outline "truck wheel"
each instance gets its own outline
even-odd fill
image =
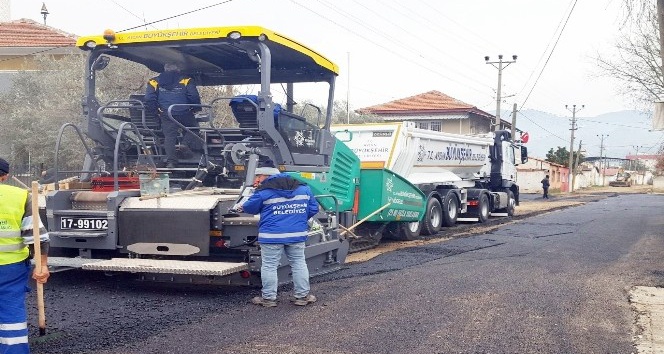
[[[515,211],[515,198],[513,193],[511,190],[507,190],[507,195],[508,199],[507,206],[506,208],[500,210],[500,212],[503,212],[508,214],[508,216],[513,216]]]
[[[442,220],[444,226],[450,227],[455,225],[457,221],[458,215],[458,202],[454,193],[450,192],[445,195],[443,202],[443,206],[442,204],[443,212],[443,216]]]
[[[434,235],[440,231],[442,224],[442,208],[440,202],[436,198],[432,197],[427,201],[427,207],[425,215],[422,221],[422,230],[425,235]]]
[[[489,217],[489,202],[488,198],[486,194],[482,194],[479,199],[478,209],[477,214],[478,221],[479,223],[483,223],[487,221]]]
[[[417,221],[413,222],[405,222],[401,223],[397,237],[397,239],[407,241],[415,240],[420,234],[421,230],[421,223]]]

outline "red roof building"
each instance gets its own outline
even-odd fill
[[[356,110],[359,114],[373,114],[385,121],[413,121],[420,128],[462,134],[479,134],[491,131],[491,126],[496,117],[473,106],[437,91],[430,91],[424,93]],[[511,129],[511,124],[505,121],[501,121],[500,129]]]
[[[13,71],[31,69],[33,62],[33,57],[40,54],[47,54],[57,56],[68,55],[79,52],[75,45],[77,36],[59,30],[28,19],[22,19],[6,22],[0,22],[0,71]]]

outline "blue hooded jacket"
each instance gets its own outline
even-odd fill
[[[200,96],[196,87],[192,79],[175,71],[166,71],[148,81],[144,98],[146,107],[146,114],[155,115],[158,113],[166,113],[169,107],[174,104],[201,104]],[[172,109],[173,116],[188,114],[202,110],[198,107],[177,106]]]
[[[251,214],[260,214],[258,243],[289,244],[307,241],[308,225],[307,220],[318,213],[319,208],[316,200],[309,187],[297,181],[285,174],[278,174],[269,177],[261,183],[254,193],[242,206],[244,212]]]

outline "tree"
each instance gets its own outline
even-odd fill
[[[66,122],[79,122],[81,114],[81,98],[84,59],[82,55],[72,55],[57,60],[52,57],[44,55],[36,58],[39,66],[39,70],[18,72],[13,78],[11,89],[0,96],[0,139],[12,149],[9,158],[14,165],[26,164],[30,160],[33,165],[44,164],[51,167],[54,160],[54,148],[59,128]],[[80,144],[74,144],[74,140],[69,137],[62,144],[62,156],[82,156],[78,151]]]
[[[647,1],[626,0],[626,7],[628,14],[620,36],[616,39],[615,48],[615,53],[598,53],[596,59],[602,75],[617,79],[623,83],[619,89],[619,93],[633,100],[640,107],[650,107],[652,102],[664,99],[664,78],[662,68],[662,59],[660,53],[659,30],[656,3]]]
[[[60,128],[66,123],[73,123],[80,126],[84,133],[86,127],[85,120],[81,106],[81,98],[84,93],[84,69],[87,62],[86,56],[82,54],[59,58],[49,55],[41,55],[36,57],[37,66],[36,70],[20,71],[13,77],[11,88],[0,96],[0,138],[11,151],[10,162],[15,165],[28,165],[50,167],[54,166],[56,141]],[[114,100],[127,100],[131,94],[143,94],[148,79],[157,74],[140,65],[120,58],[113,58],[107,68],[97,73],[97,98],[101,104]],[[84,152],[83,144],[71,128],[64,132],[59,153],[59,170],[81,170]],[[228,106],[228,100],[219,100],[212,108],[215,126],[222,127],[237,124]],[[199,89],[203,102],[210,102],[216,97],[233,97],[237,91],[231,86],[203,87]],[[126,116],[129,114],[126,109],[117,109],[105,112]],[[120,125],[118,120],[107,120],[110,125]],[[85,141],[92,147],[93,142]]]
[[[353,124],[362,123],[373,123],[383,121],[378,116],[369,114],[364,114],[358,113],[354,111],[347,106],[347,101],[343,100],[334,102],[333,116],[332,120],[334,124],[340,124],[349,123]]]
[[[555,152],[552,147],[546,155],[546,161],[554,163],[565,166],[569,168],[569,151],[564,147],[558,146]],[[583,154],[578,155],[578,164],[581,164],[584,160]],[[577,156],[577,152],[573,152],[573,158],[576,162]]]

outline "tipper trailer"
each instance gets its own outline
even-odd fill
[[[331,127],[335,136],[342,141],[360,158],[363,168],[386,168],[402,176],[417,187],[426,197],[426,214],[420,222],[393,224],[389,229],[393,238],[412,240],[421,233],[432,235],[440,231],[442,226],[454,226],[458,220],[485,222],[491,215],[513,215],[515,208],[519,203],[519,187],[516,182],[516,164],[527,162],[527,148],[518,142],[512,141],[510,132],[502,130],[480,135],[461,135],[416,128],[414,122],[400,122],[396,123],[342,124]]]
[[[362,169],[358,156],[330,132],[334,87],[339,68],[326,58],[298,42],[260,26],[198,28],[121,33],[105,32],[103,36],[80,37],[76,46],[87,52],[82,125],[66,124],[60,129],[56,146],[56,189],[46,195],[46,213],[51,241],[51,265],[63,268],[78,268],[111,272],[132,272],[147,280],[225,284],[259,284],[261,258],[257,235],[257,216],[235,213],[233,207],[250,193],[256,168],[269,163],[312,188],[322,211],[312,219],[305,253],[311,275],[334,271],[344,262],[352,241],[360,248],[371,246],[388,225],[418,221],[424,216],[424,194],[403,177],[386,168]],[[113,77],[113,63],[124,60],[136,64],[145,71],[158,72],[168,63],[174,62],[202,88],[235,85],[257,85],[260,89],[253,95],[219,96],[194,107],[203,109],[204,114],[197,117],[200,127],[181,126],[181,130],[196,133],[203,144],[203,150],[181,159],[176,169],[167,166],[159,117],[146,115],[142,92],[128,92],[126,97],[107,98],[99,92],[98,77]],[[309,115],[295,111],[294,87],[312,83],[326,83],[326,110],[313,106],[317,114]],[[64,171],[59,167],[60,147],[64,133],[76,133],[85,151],[85,162],[81,171]],[[216,127],[214,113],[229,107],[236,124],[232,127]],[[72,189],[58,189],[61,176],[79,174],[82,180]],[[274,88],[283,89],[286,100],[282,106],[272,101]],[[280,279],[289,280],[287,261],[284,257],[279,269]],[[170,107],[162,119],[173,119]]]

